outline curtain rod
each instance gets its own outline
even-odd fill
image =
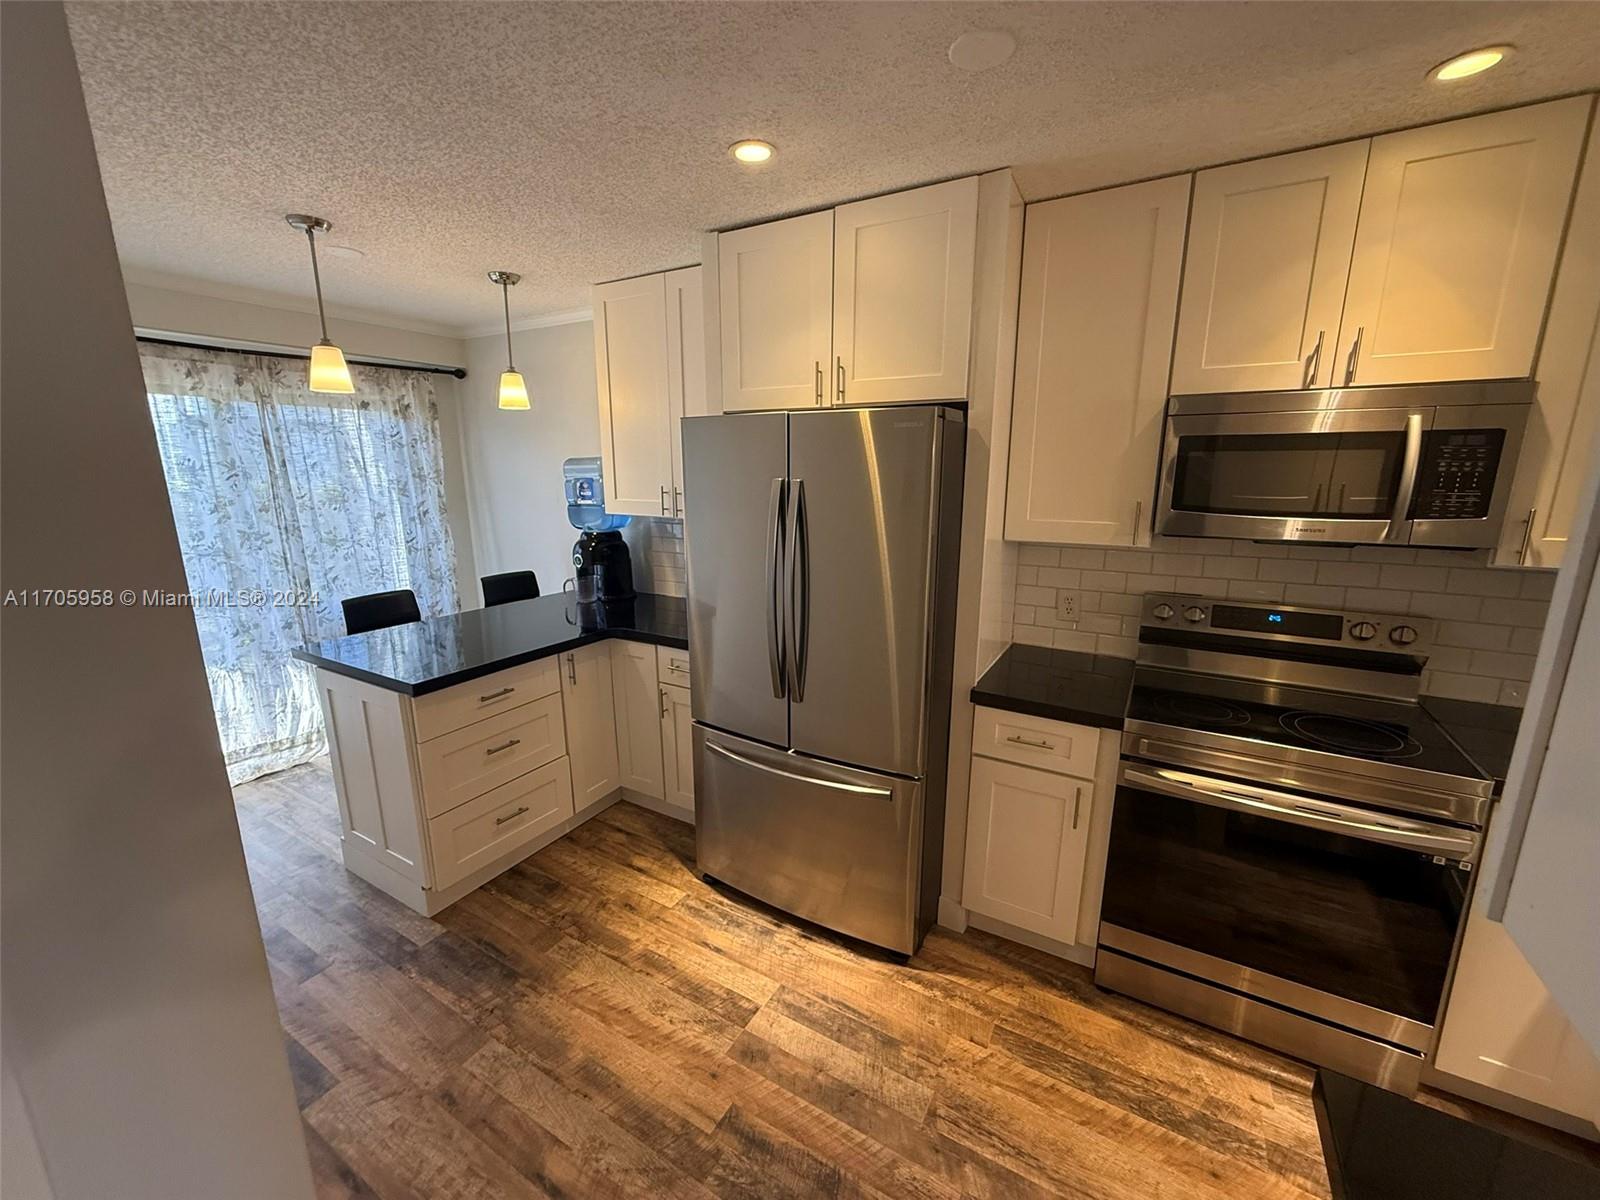
[[[188,349],[219,350],[258,356],[299,360],[309,360],[309,353],[296,351],[259,348],[253,346],[229,344],[220,341],[210,342],[191,341],[136,333],[137,340],[144,343]],[[350,355],[346,360],[354,364],[410,370],[426,373],[451,376],[463,380],[467,375],[466,368]]]

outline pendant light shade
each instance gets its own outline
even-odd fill
[[[527,410],[532,406],[523,376],[515,368],[512,354],[511,333],[509,314],[509,287],[519,282],[521,276],[514,272],[495,270],[488,273],[490,280],[502,287],[507,341],[508,366],[499,379],[498,407],[503,410]]]
[[[331,230],[331,223],[324,219],[304,214],[287,214],[286,220],[290,226],[306,234],[310,248],[314,280],[322,338],[311,350],[308,371],[308,389],[314,392],[348,394],[353,393],[355,389],[343,352],[329,339],[321,290],[315,239],[317,232],[326,233]]]

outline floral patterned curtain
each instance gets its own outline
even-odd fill
[[[453,543],[446,518],[442,449],[432,375],[405,370],[351,365],[356,391],[349,396],[312,393],[305,386],[305,366],[296,360],[140,343],[148,398],[167,481],[224,754],[233,783],[308,761],[327,749],[312,670],[290,657],[292,649],[314,640],[344,635],[341,598],[396,588],[412,588],[425,617],[458,608]]]

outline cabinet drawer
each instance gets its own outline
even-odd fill
[[[664,684],[683,687],[690,687],[690,660],[688,651],[658,646],[656,650],[657,656],[658,681]]]
[[[974,715],[973,753],[1088,779],[1093,778],[1100,737],[1098,729],[978,706]]]
[[[427,822],[434,863],[434,888],[445,889],[520,845],[526,844],[572,815],[573,803],[568,759],[564,756]]]
[[[419,749],[425,814],[430,817],[442,814],[566,753],[562,703],[559,693],[519,707],[426,742]]]
[[[417,698],[412,703],[417,742],[423,742],[560,691],[560,657],[552,656]]]

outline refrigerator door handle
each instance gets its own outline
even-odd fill
[[[809,539],[807,527],[804,479],[794,479],[790,481],[789,530],[787,541],[787,615],[785,644],[789,671],[788,693],[792,703],[803,702],[809,622]]]
[[[765,606],[765,614],[772,693],[774,698],[783,699],[786,694],[786,672],[781,610],[783,606],[783,565],[785,557],[783,539],[787,491],[787,480],[775,477],[771,482],[765,567],[768,590]]]

